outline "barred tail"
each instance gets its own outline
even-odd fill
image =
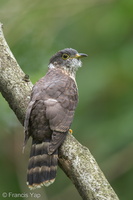
[[[58,149],[50,155],[48,155],[48,151],[50,142],[49,141],[41,142],[37,142],[33,140],[31,150],[29,161],[28,169],[27,174],[27,184],[30,189],[34,189],[39,188],[44,185],[47,186],[48,186],[54,182],[56,175],[58,160]]]

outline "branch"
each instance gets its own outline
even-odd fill
[[[95,160],[88,149],[80,144],[73,136],[69,134],[60,149],[59,164],[62,169],[66,174],[72,181],[76,187],[81,196],[85,200],[118,200],[117,196],[101,171]],[[17,117],[23,126],[26,110],[30,96],[31,91],[32,87],[32,83],[30,81],[26,76],[19,66],[16,60],[10,50],[4,38],[2,30],[2,24],[0,24],[0,90],[3,96],[6,100],[11,108],[15,113]]]
[[[21,68],[20,68],[9,47],[4,38],[4,36],[2,30],[2,24],[0,24],[0,91],[5,99],[6,99],[8,103],[11,108],[15,113],[20,122],[23,124],[26,110],[27,105],[29,100],[32,87],[32,83],[29,81],[25,81],[26,79],[25,75]]]

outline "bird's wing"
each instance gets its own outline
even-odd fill
[[[44,102],[46,109],[46,117],[49,121],[49,125],[52,132],[53,130],[51,143],[49,149],[49,154],[52,154],[61,144],[65,138],[71,125],[74,116],[74,112],[77,104],[78,98],[78,93],[76,85],[74,81],[74,80],[67,76],[63,79],[56,82],[56,84],[51,84],[49,88],[48,88],[46,92],[49,97],[50,95],[50,98],[46,99]]]
[[[63,80],[59,81],[55,84],[56,83],[51,84],[49,88],[48,88],[46,92],[49,97],[50,95],[50,98],[49,98],[44,101],[46,106],[46,116],[49,121],[49,123],[51,130],[55,131],[64,132],[68,131],[72,122],[74,116],[74,112],[77,104],[78,98],[78,94],[76,85],[74,81],[74,80],[69,77],[67,77]]]

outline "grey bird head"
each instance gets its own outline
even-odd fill
[[[51,57],[49,64],[49,68],[60,68],[66,72],[71,74],[75,74],[75,72],[76,72],[78,68],[82,66],[82,62],[81,62],[80,58],[85,57],[87,57],[87,54],[82,53],[78,53],[75,49],[69,48],[67,48],[57,52],[56,54]]]

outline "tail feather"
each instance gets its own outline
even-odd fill
[[[50,155],[48,155],[48,151],[50,142],[49,141],[45,142],[35,143],[37,142],[33,140],[30,156],[28,168],[27,175],[27,183],[30,189],[40,188],[43,185],[48,186],[54,182],[56,175],[58,160],[58,150],[57,150]]]

